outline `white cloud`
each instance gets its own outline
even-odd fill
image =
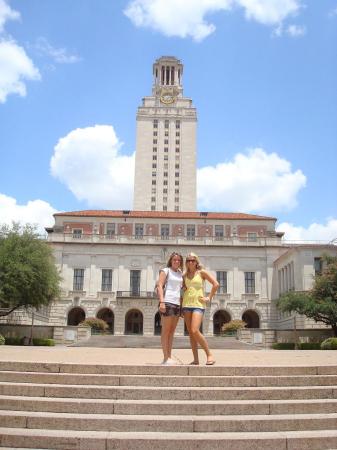
[[[310,240],[329,242],[337,239],[337,219],[331,218],[326,221],[325,224],[314,223],[310,225],[306,228],[301,226],[296,226],[293,224],[285,222],[281,223],[277,226],[277,231],[281,231],[285,233],[284,239],[288,240],[303,241],[312,241]]]
[[[57,63],[62,64],[66,64],[77,63],[82,59],[78,55],[72,54],[65,48],[56,48],[51,45],[45,37],[39,37],[34,47],[40,54],[49,56]]]
[[[205,20],[205,16],[209,14],[225,10],[228,11],[232,10],[236,7],[244,9],[245,17],[249,20],[254,20],[265,25],[277,25],[287,18],[296,14],[301,7],[300,0],[183,0],[131,0],[124,11],[125,15],[138,27],[147,27],[162,32],[165,36],[192,37],[195,41],[200,41],[215,31],[215,25]]]
[[[242,211],[249,212],[273,212],[293,209],[297,203],[297,195],[300,189],[306,185],[306,177],[300,170],[292,171],[290,163],[275,153],[268,154],[261,148],[249,149],[247,154],[238,153],[232,161],[220,163],[215,166],[204,167],[197,170],[198,204],[200,210]]]
[[[45,233],[44,227],[52,226],[54,222],[53,214],[57,212],[49,203],[39,199],[30,201],[25,205],[18,205],[16,199],[0,193],[0,224],[10,224],[14,221],[23,224],[29,223],[38,225],[38,230],[41,234]]]
[[[75,129],[59,140],[54,149],[54,154],[51,160],[51,171],[54,176],[62,181],[73,193],[80,200],[86,200],[90,206],[103,208],[120,209],[131,208],[133,192],[134,172],[134,156],[125,156],[120,154],[121,143],[118,139],[112,126],[104,125],[97,125],[92,127]]]
[[[294,37],[300,37],[305,35],[306,33],[306,28],[303,26],[294,25],[290,25],[286,28],[286,32],[289,36]]]
[[[4,40],[0,42],[0,103],[4,103],[6,100],[8,95],[13,94],[17,94],[21,96],[26,96],[26,89],[25,80],[39,80],[41,77],[38,69],[34,65],[31,59],[27,55],[24,49],[18,45],[12,40]]]
[[[20,13],[14,10],[9,6],[5,0],[0,0],[0,33],[3,32],[6,21],[11,20],[16,20],[20,19]]]

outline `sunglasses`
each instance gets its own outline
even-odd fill
[[[196,260],[194,259],[188,259],[187,258],[186,263],[192,262],[196,262]]]

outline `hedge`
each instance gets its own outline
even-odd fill
[[[337,339],[336,337],[332,337],[327,339],[321,343],[321,349],[324,350],[337,350]]]

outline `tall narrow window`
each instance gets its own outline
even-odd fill
[[[162,239],[168,239],[169,237],[169,224],[162,224],[161,227],[161,235]]]
[[[165,120],[164,125],[164,126],[166,129],[169,128],[169,120]]]
[[[107,223],[106,232],[108,238],[110,238],[114,236],[115,234],[115,223]]]
[[[135,238],[137,239],[141,239],[143,238],[144,230],[144,225],[142,224],[136,223],[135,226]]]
[[[245,272],[245,293],[255,293],[255,272]]]
[[[314,264],[315,276],[318,275],[320,275],[322,272],[322,258],[320,257],[315,257],[314,260]]]
[[[192,240],[196,239],[195,238],[195,225],[188,224],[187,227],[186,231],[187,239]]]
[[[111,291],[112,289],[112,269],[102,269],[102,283],[101,290],[104,291]]]
[[[222,240],[222,239],[224,235],[224,230],[223,225],[215,225],[215,239],[218,240]]]
[[[140,295],[140,277],[141,271],[139,270],[131,270],[130,273],[130,289],[131,295],[138,296]]]
[[[73,284],[73,290],[76,291],[81,291],[83,290],[84,280],[84,269],[74,269]]]
[[[75,238],[79,239],[82,238],[82,229],[73,229],[72,232],[72,237]]]
[[[227,293],[227,272],[225,271],[217,271],[216,273],[216,277],[219,284],[218,293]]]

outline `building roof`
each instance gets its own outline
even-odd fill
[[[277,219],[273,217],[255,215],[251,214],[239,213],[215,212],[187,212],[179,211],[181,212],[159,211],[143,211],[121,210],[83,210],[81,211],[63,212],[54,214],[54,216],[91,217],[112,217],[117,218],[121,217],[146,218],[156,218],[179,219],[216,219],[239,220],[267,220],[276,221]]]

